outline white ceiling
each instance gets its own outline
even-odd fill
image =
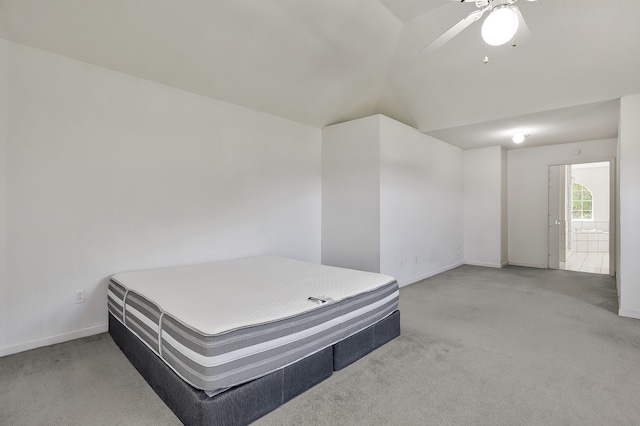
[[[432,55],[422,54],[419,50],[475,8],[474,4],[439,0],[97,0],[0,0],[0,37],[23,44],[318,127],[380,112],[464,149],[508,143],[513,128],[532,128],[524,146],[615,137],[617,133],[618,97],[640,92],[640,0],[546,0],[518,2],[532,35],[517,46],[488,47],[481,41],[479,21]],[[491,61],[484,65],[482,58],[487,54]]]
[[[456,127],[428,132],[429,135],[448,142],[463,149],[479,148],[499,145],[509,149],[524,147],[548,145],[563,143],[614,138],[617,137],[620,107],[619,99],[614,100],[557,109]],[[515,145],[511,139],[516,132],[526,135],[525,141],[520,145]]]

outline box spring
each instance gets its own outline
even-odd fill
[[[125,355],[165,403],[186,426],[227,426],[246,425],[265,415],[296,396],[331,376],[333,370],[339,370],[396,337],[400,334],[400,312],[395,312],[373,325],[345,339],[333,346],[328,347],[293,364],[257,379],[232,388],[211,398],[203,391],[192,387],[183,380],[136,336],[109,313],[109,333]]]

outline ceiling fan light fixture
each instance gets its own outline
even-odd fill
[[[484,20],[481,32],[483,40],[488,44],[494,46],[498,46],[504,44],[513,39],[518,29],[519,23],[518,17],[512,8],[508,5],[501,5],[494,8],[486,19]]]

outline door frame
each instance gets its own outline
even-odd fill
[[[546,252],[545,267],[549,270],[549,234],[548,230],[549,200],[549,191],[548,176],[550,166],[556,166],[594,163],[601,162],[608,162],[610,171],[609,180],[610,189],[609,210],[609,275],[613,277],[616,275],[617,243],[617,225],[618,221],[617,210],[617,191],[618,187],[617,182],[616,161],[616,157],[603,157],[581,160],[561,161],[547,164],[547,207],[546,211],[547,221],[547,232],[545,233],[546,247]]]

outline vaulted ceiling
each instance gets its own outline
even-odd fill
[[[530,144],[558,143],[617,136],[617,98],[640,91],[640,0],[561,0],[517,1],[532,34],[528,40],[520,40],[517,46],[489,47],[481,41],[479,21],[440,49],[427,55],[419,50],[476,8],[474,4],[440,0],[191,0],[0,0],[0,37],[23,44],[317,127],[378,113],[382,113],[463,148],[509,143],[506,134],[515,127],[530,129]]]

